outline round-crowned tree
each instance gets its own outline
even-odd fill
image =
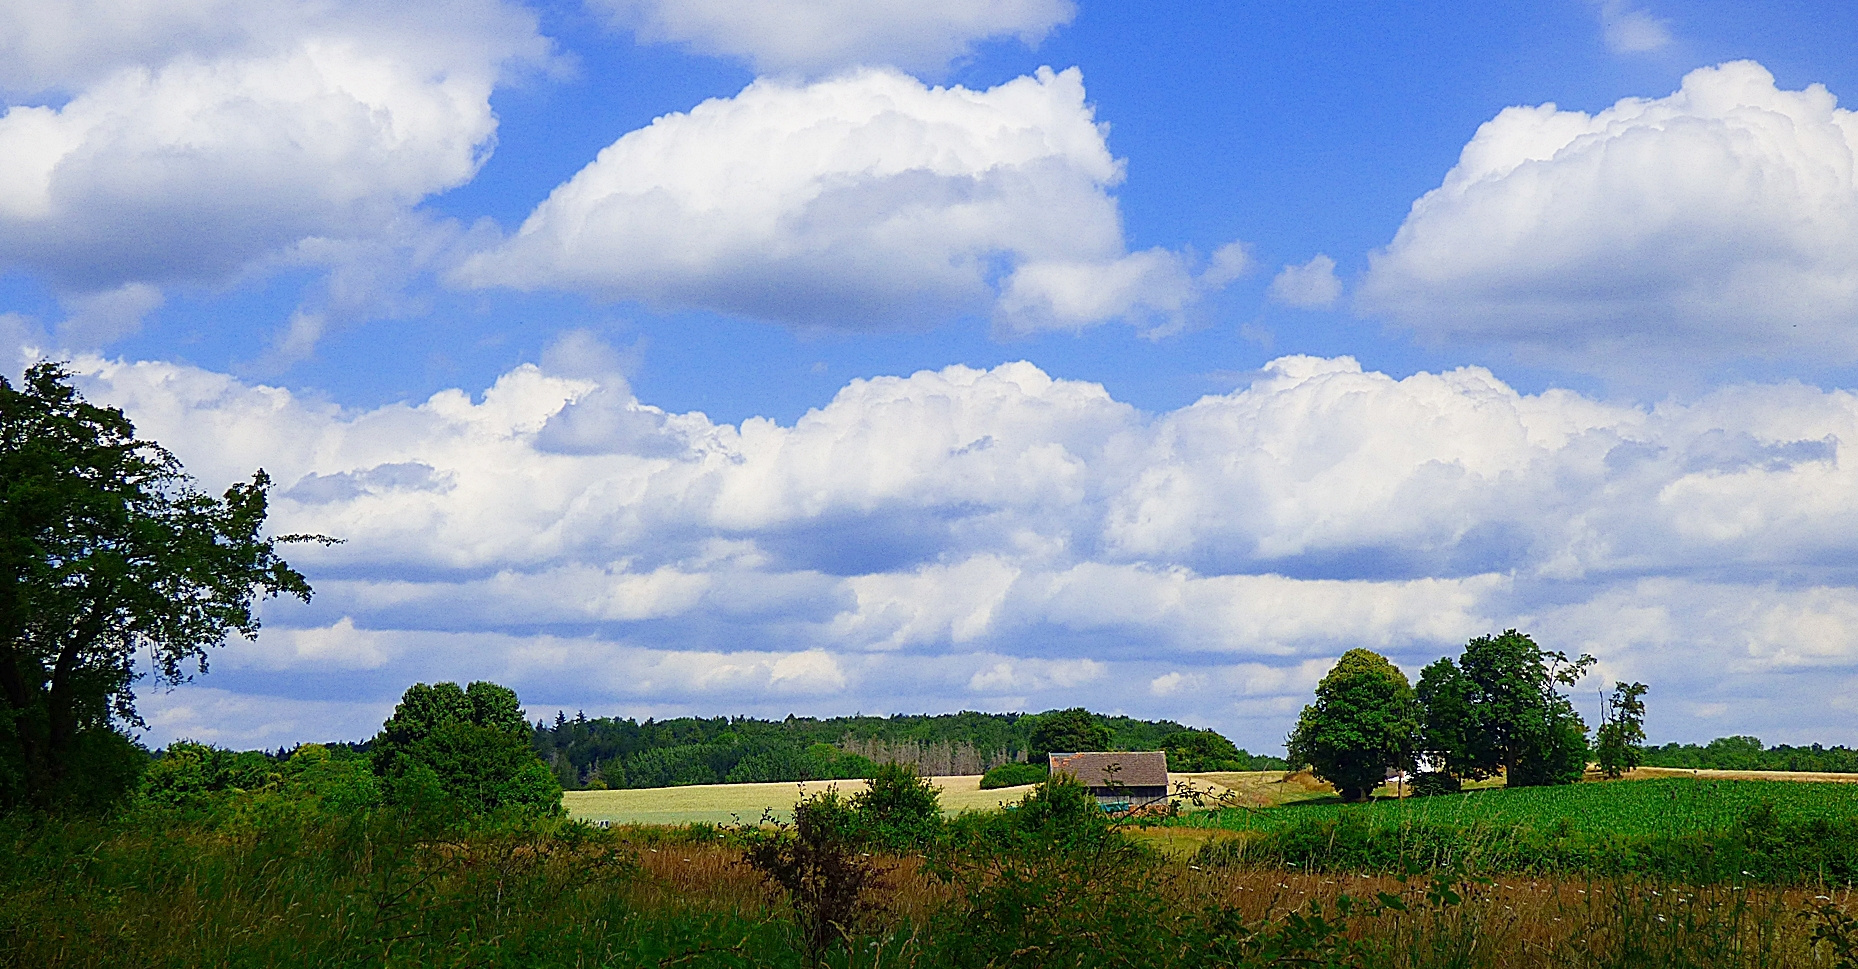
[[[1587,754],[1586,726],[1560,688],[1572,686],[1596,660],[1586,654],[1570,660],[1563,652],[1543,650],[1529,636],[1511,628],[1496,636],[1479,636],[1468,643],[1458,664],[1470,686],[1477,730],[1470,740],[1470,759],[1485,776],[1501,768],[1508,787],[1571,783],[1582,778]]]
[[[1317,777],[1334,785],[1345,801],[1363,801],[1384,779],[1389,768],[1411,769],[1419,719],[1413,691],[1405,675],[1386,658],[1372,651],[1360,648],[1348,650],[1316,688],[1316,702],[1305,707],[1287,744],[1292,767],[1309,766]]]
[[[553,771],[537,756],[530,743],[530,730],[513,691],[491,682],[474,682],[462,690],[454,682],[412,685],[370,746],[374,770],[383,780],[388,799],[410,803],[436,797],[473,812],[507,808],[550,813],[559,812],[562,788]]]

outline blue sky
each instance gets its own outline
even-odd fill
[[[263,465],[279,480],[278,524],[350,540],[298,556],[320,591],[312,607],[271,607],[258,643],[233,643],[194,685],[145,695],[152,734],[265,745],[369,733],[407,682],[484,676],[512,683],[532,709],[634,715],[1092,707],[1216,726],[1254,749],[1276,749],[1317,676],[1348,646],[1380,648],[1412,671],[1476,634],[1519,624],[1550,646],[1600,654],[1604,676],[1649,681],[1654,738],[1852,742],[1858,663],[1853,364],[1858,361],[1858,125],[1837,101],[1858,91],[1857,14],[1837,5],[1620,2],[1138,6],[1052,0],[942,3],[671,0],[433,0],[402,5],[100,0],[52,12],[21,2],[0,13],[0,169],[0,342],[76,362],[93,397],[117,403],[214,486]]]

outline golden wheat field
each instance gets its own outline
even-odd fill
[[[565,792],[563,802],[570,816],[578,819],[626,824],[668,824],[754,822],[768,812],[785,821],[798,797],[835,787],[847,797],[866,788],[862,779],[792,783],[698,785],[662,788]],[[1265,806],[1332,795],[1330,788],[1301,774],[1286,778],[1282,772],[1223,772],[1215,773],[1170,773],[1171,788],[1178,790],[1186,784],[1212,798],[1235,797],[1249,805]],[[940,790],[940,803],[946,814],[993,809],[1019,801],[1032,789],[1030,785],[981,791],[979,775],[938,776],[931,780]]]

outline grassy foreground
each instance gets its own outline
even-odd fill
[[[1413,812],[1430,825],[1462,822],[1526,842],[1540,824],[1571,838],[1617,823],[1646,837],[1716,836],[1736,804],[1791,824],[1858,822],[1841,799],[1770,804],[1766,788],[1722,791],[1688,780],[1478,793],[1454,799],[1338,808],[1318,803],[1233,812],[1288,820],[1274,827],[1171,827],[1139,832],[1112,824],[1086,798],[1033,800],[1013,811],[967,812],[905,842],[825,841],[823,849],[767,829],[622,825],[604,829],[562,817],[470,817],[403,807],[331,808],[270,793],[236,793],[175,809],[145,804],[109,819],[0,818],[0,967],[669,967],[799,967],[1205,969],[1220,967],[1681,967],[1858,969],[1858,894],[1805,866],[1772,881],[1670,878],[1658,869],[1524,873],[1484,865],[1496,855],[1435,856],[1433,867],[1315,864],[1261,851],[1220,852],[1330,825],[1331,850],[1354,830],[1413,831]],[[838,898],[831,945],[815,945],[805,928],[849,872],[856,889]],[[775,843],[809,873],[785,887],[750,862]],[[1659,821],[1659,804],[1690,804]],[[1844,849],[1820,842],[1820,856]]]
[[[191,819],[148,816],[136,820],[7,826],[0,834],[0,967],[526,967],[798,967],[812,965],[792,902],[744,864],[742,848],[728,840],[695,840],[665,828],[594,829],[571,822],[535,820],[443,829],[409,817]],[[1661,966],[1851,968],[1826,938],[1858,943],[1858,900],[1850,892],[1679,885],[1659,881],[1491,879],[1450,871],[1423,877],[1301,874],[1270,869],[1196,867],[1133,848],[1112,833],[1084,843],[957,841],[946,851],[869,858],[880,877],[861,897],[845,941],[818,956],[832,967],[1102,967],[1156,969],[1286,966],[1389,967]]]

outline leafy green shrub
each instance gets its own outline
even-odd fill
[[[1041,783],[1047,778],[1049,771],[1045,765],[1031,763],[1009,762],[994,766],[983,775],[979,785],[981,789],[987,790]]]
[[[1101,809],[1087,787],[1070,774],[1059,774],[1034,787],[1019,803],[1001,811],[964,813],[949,823],[948,849],[956,853],[1016,853],[1036,856],[1073,851],[1125,847],[1131,844],[1108,814]]]
[[[282,766],[282,791],[292,797],[313,799],[319,807],[337,815],[345,815],[378,805],[381,801],[380,783],[367,757],[350,754],[339,755],[319,743],[300,746]]]
[[[911,765],[888,763],[878,766],[871,776],[867,789],[856,794],[850,799],[861,835],[873,844],[892,849],[903,849],[927,844],[939,838],[943,824],[937,788]]]
[[[937,947],[926,964],[964,969],[1042,969],[1049,966],[1150,967],[1182,964],[1168,958],[1178,952],[1176,938],[1186,920],[1163,890],[1159,869],[1125,842],[1100,841],[1082,849],[1040,853],[972,851],[943,871],[965,903],[945,909],[933,935]]]
[[[855,937],[860,927],[874,910],[870,895],[883,871],[867,854],[859,851],[861,819],[857,807],[840,797],[835,787],[802,799],[795,805],[792,829],[781,824],[773,834],[753,828],[744,829],[744,862],[778,887],[790,902],[808,966],[818,967],[834,947]]]

